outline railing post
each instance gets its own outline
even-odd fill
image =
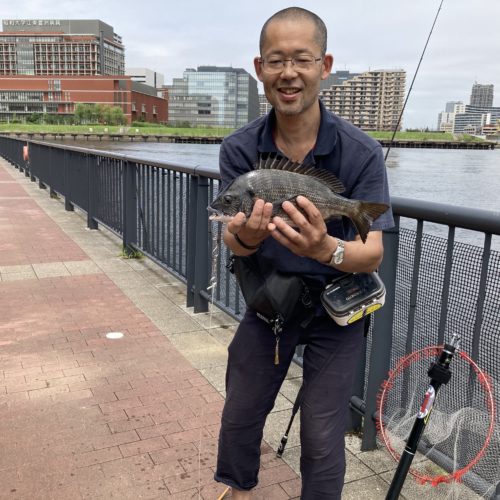
[[[208,214],[207,212],[209,183],[208,178],[199,176],[198,179],[196,199],[197,197],[196,210],[195,229],[196,233],[195,240],[194,290],[194,302],[193,304],[195,313],[208,311],[208,300],[202,297],[200,292],[207,289],[209,280],[209,272],[208,259],[209,251]]]
[[[392,336],[395,305],[395,296],[399,240],[399,218],[396,217],[396,226],[383,232],[384,258],[379,270],[380,276],[386,287],[386,297],[384,307],[374,315],[373,338],[370,355],[370,362],[366,393],[363,433],[361,448],[364,452],[376,448],[376,426],[373,417],[377,409],[377,395],[390,367],[390,359],[392,344]]]
[[[64,187],[65,207],[65,211],[74,211],[74,206],[71,200],[71,192],[70,173],[69,169],[71,168],[70,163],[68,157],[70,156],[70,152],[68,150],[64,150],[63,157],[63,177],[64,175],[63,183]]]
[[[57,170],[54,165],[54,157],[58,157],[54,153],[54,149],[51,147],[49,147],[48,154],[49,161],[48,162],[48,176],[47,176],[49,187],[49,196],[52,198],[56,198],[57,194],[53,187],[55,184],[55,178],[54,171]]]
[[[96,201],[95,199],[96,183],[96,168],[95,159],[88,154],[85,154],[85,161],[87,169],[87,191],[88,199],[87,222],[87,228],[93,230],[98,229],[98,224],[94,217]]]
[[[186,270],[187,288],[186,307],[194,307],[194,287],[195,273],[196,251],[196,230],[197,208],[198,185],[199,177],[195,175],[190,175],[190,181],[189,191],[190,195],[188,211],[187,242],[187,266]]]
[[[135,165],[127,161],[123,161],[123,201],[124,205],[123,210],[123,251],[128,254],[134,251],[134,247],[137,243],[137,203],[136,180],[136,170]]]
[[[33,151],[32,152],[30,147],[29,166],[29,171],[30,181],[32,182],[36,182],[36,178],[35,173],[33,167],[33,159],[32,155]]]

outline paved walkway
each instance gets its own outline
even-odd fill
[[[219,311],[195,315],[185,304],[185,285],[148,260],[127,260],[120,257],[121,242],[106,230],[87,231],[83,213],[65,211],[62,203],[0,158],[0,499],[216,499],[225,488],[213,481],[219,421],[223,403],[226,349],[234,331],[235,321]],[[284,461],[276,458],[274,453],[286,424],[300,383],[300,370],[293,364],[266,427],[259,486],[254,498],[268,500],[300,497],[298,429],[293,425]],[[344,500],[383,500],[395,465],[381,452],[360,453],[358,438],[348,436],[348,466]],[[404,498],[422,498],[422,491],[409,481]],[[123,338],[108,339],[109,332],[122,332]]]

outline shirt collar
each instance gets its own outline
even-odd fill
[[[337,128],[333,114],[328,111],[321,100],[319,101],[321,116],[320,126],[315,146],[313,152],[314,156],[329,155],[335,147],[337,140]]]
[[[327,111],[321,100],[319,100],[321,119],[317,139],[313,151],[313,156],[326,155],[331,153],[336,145],[337,137],[337,128],[332,114]],[[276,120],[276,115],[273,107],[265,119],[265,123],[259,138],[257,148],[259,153],[279,153],[273,138],[273,131]]]

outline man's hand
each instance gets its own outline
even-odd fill
[[[326,225],[317,207],[309,200],[303,196],[297,196],[297,204],[301,210],[289,201],[284,202],[282,206],[284,210],[294,223],[298,230],[290,226],[280,217],[274,217],[269,227],[272,236],[279,242],[297,255],[319,260],[329,251],[329,237],[327,233]]]
[[[269,226],[271,219],[272,211],[273,207],[271,203],[267,203],[261,199],[256,200],[250,217],[247,219],[244,213],[240,212],[234,217],[232,221],[228,223],[226,233],[224,237],[225,243],[236,253],[240,255],[249,253],[244,251],[233,236],[237,234],[241,241],[250,247],[257,246],[269,236],[270,232]]]
[[[293,222],[296,228],[292,227],[279,217],[274,217],[268,228],[271,232],[272,237],[297,255],[311,258],[323,263],[328,263],[337,246],[336,238],[328,235],[326,225],[317,207],[310,200],[300,195],[297,199],[297,204],[300,210],[290,202],[284,202],[282,207]],[[334,267],[345,272],[369,272],[377,269],[382,260],[383,250],[382,231],[370,231],[364,244],[358,234],[353,241],[345,242],[344,263]]]

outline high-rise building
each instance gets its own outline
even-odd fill
[[[200,66],[196,69],[186,69],[182,78],[174,78],[172,85],[168,86],[169,106],[169,122],[173,124],[188,123],[192,126],[206,126],[230,128],[238,128],[248,123],[259,116],[259,102],[257,86],[257,81],[246,71],[240,68],[207,66]]]
[[[470,99],[470,106],[476,107],[480,107],[484,108],[493,106],[494,88],[493,84],[482,85],[484,84],[473,83]]]
[[[125,49],[120,36],[115,33],[113,27],[99,20],[78,20],[34,19],[25,20],[3,20],[3,30],[0,34],[0,120],[16,120],[25,121],[33,115],[42,114],[56,115],[61,119],[70,119],[79,103],[121,107],[128,124],[135,120],[164,123],[168,120],[167,100],[158,96],[155,87],[134,81],[129,76],[125,76]]]
[[[259,116],[263,116],[265,115],[271,110],[272,106],[267,99],[266,95],[264,94],[259,94]]]
[[[340,85],[344,82],[353,78],[359,75],[359,73],[351,73],[346,70],[339,70],[334,73],[331,73],[325,80],[321,80],[320,85],[320,90],[326,89],[334,85]]]
[[[0,34],[0,75],[124,75],[124,60],[125,49],[120,36],[115,33],[113,27],[99,20],[57,20],[53,19],[27,20],[17,19],[13,20],[3,20],[3,30]]]
[[[402,70],[375,70],[362,73],[345,80],[326,89],[320,91],[320,97],[327,108],[337,115],[346,119],[363,130],[372,131],[391,131],[396,128],[403,105],[405,90],[406,71]],[[402,128],[400,122],[398,129]]]

